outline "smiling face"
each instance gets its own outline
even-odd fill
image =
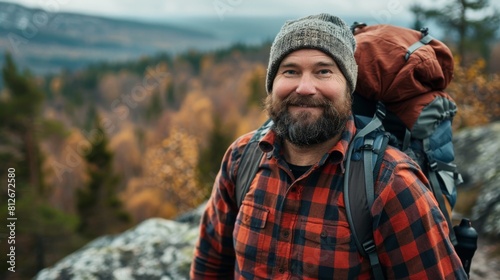
[[[274,129],[278,135],[298,146],[307,146],[321,143],[341,133],[351,113],[351,98],[345,77],[332,58],[321,51],[313,49],[302,49],[293,52],[286,56],[281,62],[274,80],[271,93],[266,100],[266,110],[275,123]]]

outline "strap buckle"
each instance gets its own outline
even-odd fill
[[[372,239],[362,244],[364,251],[368,254],[372,252],[374,252],[376,247],[374,242],[373,239]]]

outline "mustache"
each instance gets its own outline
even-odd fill
[[[292,106],[298,106],[317,107],[321,107],[326,108],[330,106],[332,106],[331,105],[330,101],[325,98],[316,98],[308,96],[298,95],[292,94],[283,100],[283,105],[284,103],[285,107]]]

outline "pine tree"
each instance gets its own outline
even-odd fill
[[[6,164],[6,168],[11,167],[24,160],[18,167],[17,173],[20,178],[26,178],[30,185],[42,191],[43,186],[41,178],[40,165],[40,152],[37,139],[37,126],[40,115],[40,111],[43,100],[43,94],[36,85],[33,78],[29,72],[20,73],[17,68],[11,55],[6,53],[5,58],[5,64],[2,70],[2,74],[8,96],[5,96],[0,102],[0,124],[3,141],[2,145],[7,145],[10,149],[0,149],[7,152],[1,154],[2,163]]]
[[[224,154],[233,139],[232,131],[234,131],[228,127],[223,125],[220,116],[215,115],[213,119],[214,124],[214,128],[210,134],[208,140],[208,146],[200,152],[200,156],[197,168],[198,182],[207,198],[210,193],[214,180],[220,167],[220,163]]]
[[[40,127],[44,124],[41,113],[41,107],[44,100],[44,94],[37,85],[33,76],[27,71],[22,72],[18,70],[11,55],[6,54],[2,73],[5,89],[0,97],[0,178],[2,182],[7,182],[7,170],[14,170],[15,177],[14,188],[10,188],[15,196],[8,196],[7,186],[0,190],[0,195],[11,200],[0,199],[0,209],[9,209],[7,203],[11,203],[12,212],[0,211],[0,219],[5,221],[7,217],[20,219],[16,223],[16,244],[7,244],[6,240],[0,238],[0,252],[8,252],[7,248],[15,245],[16,263],[16,272],[17,276],[24,279],[32,278],[36,272],[48,265],[52,265],[55,260],[76,249],[73,237],[76,221],[72,215],[66,214],[52,206],[47,200],[47,192],[41,170],[44,157],[40,150],[39,141],[43,134]],[[5,279],[7,270],[6,254],[0,254],[0,279]],[[64,239],[64,244],[60,243]]]
[[[264,81],[266,80],[262,77],[265,77],[265,69],[261,67],[262,68],[257,68],[252,74],[251,78],[249,82],[249,88],[250,92],[249,96],[247,100],[247,107],[256,106],[262,106],[263,100],[266,95],[265,90],[265,86]]]
[[[113,172],[112,164],[113,154],[108,148],[108,142],[109,142],[98,115],[96,115],[94,126],[94,132],[91,144],[88,152],[84,157],[87,166],[88,178],[89,178],[85,188],[77,190],[76,197],[78,214],[80,218],[80,223],[78,227],[78,231],[87,237],[92,238],[104,234],[114,233],[122,230],[127,227],[130,219],[128,215],[122,208],[122,204],[118,198],[117,193],[117,187],[119,178]]]

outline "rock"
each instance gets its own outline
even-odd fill
[[[500,121],[489,125],[477,128],[467,129],[454,134],[454,145],[457,165],[464,178],[464,187],[471,187],[485,182],[494,177],[500,170],[500,158],[497,153],[500,152]]]
[[[464,179],[464,184],[459,187],[466,188],[480,188],[479,196],[472,210],[472,220],[475,227],[479,232],[489,236],[500,236],[500,155],[500,121],[486,126],[464,130],[454,135],[454,141],[456,160],[459,170]]]
[[[60,261],[53,267],[42,270],[35,279],[118,279],[122,280],[133,279],[160,279],[164,280],[171,279],[188,279],[188,274],[193,252],[194,245],[198,235],[197,225],[190,223],[183,223],[156,218],[145,221],[134,228],[116,236],[105,236],[97,239]]]

